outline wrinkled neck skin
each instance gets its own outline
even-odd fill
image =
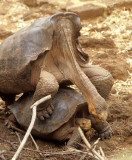
[[[94,116],[97,121],[105,121],[107,117],[106,112],[103,112],[107,109],[106,108],[105,100],[100,96],[95,87],[91,82],[89,79],[82,70],[80,66],[80,65],[84,64],[84,66],[87,62],[87,60],[83,58],[84,57],[80,55],[84,53],[79,52],[77,48],[78,47],[78,43],[77,39],[79,34],[80,33],[75,30],[74,25],[69,19],[61,19],[56,25],[53,42],[53,51],[52,56],[54,60],[54,62],[66,80],[70,80],[73,84],[75,84],[85,97],[89,106],[89,112]]]

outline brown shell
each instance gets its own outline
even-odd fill
[[[51,46],[52,46],[52,42],[53,28],[49,18],[41,18],[37,20],[33,23],[33,24],[27,27],[22,29],[6,39],[3,42],[0,46],[0,71],[4,69],[4,70],[8,70],[8,72],[12,70],[15,71],[19,71],[26,67],[30,62],[36,60],[40,54],[44,53],[46,50],[50,50]]]
[[[50,50],[52,46],[54,27],[54,22],[59,16],[63,17],[64,16],[71,16],[71,17],[74,21],[78,21],[78,24],[80,24],[79,20],[80,20],[78,16],[76,14],[68,12],[64,12],[66,13],[59,13],[47,18],[41,18],[37,19],[34,23],[29,26],[22,29],[11,36],[4,40],[0,46],[0,73],[4,72],[13,73],[11,72],[16,72],[18,73],[25,69],[28,64],[32,61],[35,61],[40,55],[45,54],[45,51]],[[80,30],[80,29],[81,28],[77,29]]]
[[[77,107],[81,107],[79,106],[83,104],[87,105],[85,98],[79,93],[75,90],[67,87],[68,88],[65,88],[59,89],[58,93],[54,97],[52,102],[55,108],[51,117],[50,118],[45,120],[46,121],[41,121],[41,120],[37,118],[33,129],[32,133],[37,136],[40,135],[46,135],[53,132],[59,128],[64,124],[67,123],[74,114],[76,111]],[[27,94],[23,96],[14,104],[10,106],[9,107],[16,118],[19,124],[25,128],[27,128],[29,125],[31,120],[32,112],[30,108],[32,102],[33,92],[31,95],[31,92],[28,96]]]

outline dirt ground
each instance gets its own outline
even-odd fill
[[[82,20],[82,25],[81,36],[78,38],[85,52],[89,53],[91,64],[98,65],[110,71],[114,78],[114,85],[107,101],[109,111],[109,115],[108,120],[111,125],[113,130],[113,134],[112,138],[108,140],[100,141],[98,145],[102,147],[106,156],[110,159],[114,160],[117,159],[132,159],[132,10],[125,8],[114,9],[110,15],[105,15],[96,19],[92,19]],[[60,8],[56,5],[52,5],[47,3],[33,7],[29,7],[22,3],[22,1],[12,0],[13,1],[0,0],[0,42],[6,38],[20,29],[32,23],[36,19],[40,17],[49,16],[55,13],[60,12],[64,12],[65,10]],[[76,155],[66,154],[65,156],[65,144],[51,141],[47,141],[39,139],[35,139],[42,153],[41,154],[37,152],[31,139],[29,138],[19,158],[21,160],[35,160],[39,159],[52,160],[61,160],[80,159],[83,155],[75,154]],[[0,108],[1,112],[0,117],[0,159],[4,159],[8,160],[11,159],[19,145],[19,137],[22,141],[23,134],[7,128],[5,125],[5,121],[8,116],[9,115],[3,114],[4,101],[0,101]],[[127,158],[126,153],[131,154]],[[116,155],[120,155],[121,157],[116,158]],[[93,140],[94,138],[89,142],[93,144]],[[89,159],[86,156],[85,159]]]

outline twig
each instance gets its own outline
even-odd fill
[[[101,138],[98,138],[91,147],[91,150],[96,148],[96,146],[98,143],[100,139]]]
[[[101,153],[104,158],[105,156],[105,155],[101,147],[99,147],[100,151],[100,153]]]
[[[30,133],[30,136],[35,146],[37,151],[39,151],[39,148],[32,135]]]
[[[83,154],[79,160],[84,160],[88,153],[84,153],[86,154]]]
[[[11,129],[12,129],[23,134],[26,132],[18,128],[13,125],[11,125]]]
[[[93,156],[93,154],[92,153],[88,153],[88,151],[84,151],[78,150],[74,148],[70,148],[70,150],[66,151],[60,151],[56,152],[48,151],[37,151],[29,148],[25,148],[25,147],[22,149],[29,151],[36,153],[37,153],[42,156],[43,154],[44,157],[48,156],[49,157],[57,155],[79,155],[77,154],[81,155],[79,154],[83,155],[81,154]],[[11,144],[13,143],[4,139],[0,138],[0,140],[9,144]],[[17,144],[13,144],[15,146],[19,146]],[[21,155],[24,157],[28,155],[23,155],[25,154]],[[11,151],[10,152],[11,154]]]
[[[21,140],[19,134],[16,132],[15,132],[18,138],[19,142],[20,144],[21,142]]]
[[[6,160],[6,159],[3,154],[4,153],[6,153],[6,151],[4,150],[1,151],[0,149],[0,157],[2,160]]]
[[[19,155],[27,140],[30,134],[35,122],[36,118],[36,114],[37,106],[43,102],[49,100],[51,97],[51,95],[49,95],[47,96],[42,98],[36,102],[31,106],[32,112],[32,116],[30,124],[24,137],[20,145],[12,159],[12,160],[16,160],[17,159]]]
[[[84,134],[81,128],[79,127],[78,126],[78,130],[82,139],[86,145],[89,151],[90,150],[92,153],[94,158],[96,158],[98,160],[107,160],[105,159],[107,158],[103,157],[92,148],[91,147],[90,143],[88,141],[84,135]],[[98,139],[96,142],[97,144]]]
[[[60,151],[56,152],[44,151],[39,151],[28,148],[23,147],[25,148],[22,149],[33,152],[40,154],[44,154],[44,156],[48,156],[61,155],[68,155],[80,153],[88,153],[80,150],[75,149],[69,152],[70,151]],[[3,142],[8,144],[12,146],[13,148],[13,146],[18,147],[18,146],[19,145],[14,143],[1,138],[0,137],[1,142],[2,140]]]

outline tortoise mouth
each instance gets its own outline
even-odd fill
[[[89,120],[90,121],[86,124],[80,124],[80,126],[82,130],[87,131],[90,129],[91,129],[91,121]]]
[[[87,131],[92,128],[88,126],[86,127],[81,127],[81,128],[83,131]]]

